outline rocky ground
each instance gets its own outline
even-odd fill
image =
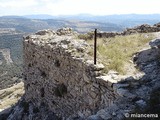
[[[87,119],[92,120],[112,120],[131,119],[130,115],[133,113],[154,114],[159,114],[160,112],[159,107],[160,109],[160,96],[159,98],[160,92],[160,61],[159,57],[160,53],[160,49],[156,46],[160,46],[160,39],[159,37],[160,33],[154,33],[157,37],[157,39],[152,40],[149,44],[148,42],[148,47],[147,47],[140,51],[134,56],[133,61],[135,65],[136,68],[139,69],[139,73],[135,75],[126,78],[121,79],[119,83],[117,84],[113,84],[113,86],[117,92],[121,97],[120,97],[115,101],[113,105],[108,108],[98,111],[96,115],[91,116]],[[159,117],[155,117],[157,118],[148,118],[149,119],[159,119]],[[118,77],[114,77],[118,79],[120,78]],[[133,118],[136,120],[139,118]],[[112,76],[116,76],[114,75],[112,74]],[[146,119],[146,118],[142,118],[142,119]]]

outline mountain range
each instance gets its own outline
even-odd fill
[[[87,14],[70,15],[63,15],[55,16],[43,14],[38,14],[40,15],[29,15],[23,16],[23,17],[31,19],[53,19],[70,20],[75,20],[88,21],[92,21],[106,23],[112,23],[116,24],[121,25],[124,27],[132,27],[136,25],[144,24],[145,23],[149,24],[153,24],[157,22],[159,22],[160,18],[160,14],[120,14],[108,15],[98,16]]]
[[[121,31],[128,27],[131,27],[143,24],[148,24],[152,25],[159,22],[160,18],[160,14],[130,14],[114,15],[96,16],[88,14],[70,15],[65,15],[55,16],[44,14],[36,14],[38,15],[34,15],[14,16],[1,16],[0,19],[0,28],[15,28],[20,31],[30,33],[30,32],[34,32],[41,29],[57,29],[61,27],[71,27],[78,32],[82,32],[82,33],[90,31],[94,29],[95,28],[97,28],[102,31]]]

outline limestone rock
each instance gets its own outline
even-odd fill
[[[154,39],[156,40],[152,40],[149,44],[152,48],[160,48],[160,39]]]
[[[58,29],[56,33],[58,33],[56,34],[61,36],[62,35],[73,35],[77,33],[73,32],[72,28],[69,28],[67,27],[65,28]]]
[[[49,30],[45,30],[39,31],[36,33],[34,34],[39,35],[53,35],[57,34],[53,31],[48,29]]]
[[[146,106],[146,102],[143,100],[138,100],[140,101],[136,101],[136,104],[141,107],[144,108]]]
[[[117,94],[118,94],[123,97],[123,96],[127,95],[128,91],[128,90],[122,88],[118,88],[120,89],[117,89]]]

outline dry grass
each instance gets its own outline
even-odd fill
[[[126,74],[127,71],[126,71],[124,66],[129,63],[129,60],[131,60],[133,55],[140,50],[146,46],[147,46],[146,44],[151,40],[155,38],[155,37],[153,34],[149,33],[145,34],[137,34],[125,36],[117,36],[114,38],[108,38],[98,39],[97,41],[98,45],[97,49],[98,57],[99,61],[103,63],[105,66],[105,72],[109,71],[110,70],[114,70],[120,73],[121,74]],[[89,44],[93,44],[93,40],[89,40],[87,41]],[[91,51],[93,51],[92,49]],[[92,53],[91,55],[93,55]]]

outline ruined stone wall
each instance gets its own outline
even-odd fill
[[[160,30],[160,23],[156,23],[158,24],[153,24],[155,25],[151,26],[147,24],[145,24],[131,28],[127,28],[123,33],[122,31],[122,35],[127,35],[137,33],[146,33],[155,32],[159,32]]]
[[[112,87],[112,83],[106,78],[100,77],[103,75],[102,71],[104,66],[101,64],[94,65],[90,57],[86,54],[89,52],[90,46],[84,41],[75,39],[70,29],[65,30],[59,30],[56,32],[49,30],[39,32],[33,35],[28,36],[24,38],[24,60],[25,92],[25,97],[24,97],[27,102],[32,102],[36,107],[46,106],[57,115],[63,117],[63,118],[84,117],[94,114],[99,110],[105,107],[112,105],[117,96]]]
[[[155,25],[151,26],[147,24],[140,25],[132,28],[128,28],[125,30],[121,32],[106,32],[100,31],[97,33],[97,37],[102,38],[109,38],[117,36],[121,36],[134,34],[139,33],[144,33],[159,32],[160,30],[160,23],[156,23],[158,24],[153,24]],[[89,39],[93,39],[94,35],[94,33],[92,32],[87,33],[84,37],[84,35],[80,35],[80,38],[87,39],[85,40]]]

